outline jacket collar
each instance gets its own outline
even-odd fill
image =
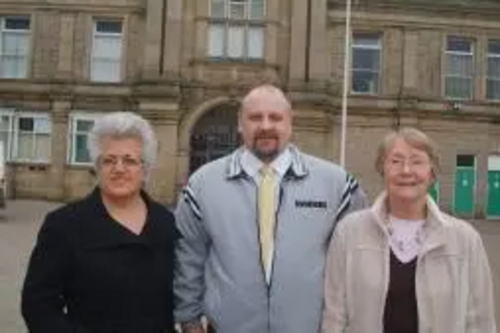
[[[304,177],[308,175],[309,170],[299,149],[291,144],[285,149],[289,149],[291,157],[291,161],[289,169],[285,173],[285,178],[289,177],[299,179]],[[247,176],[241,164],[241,157],[246,147],[241,147],[230,155],[227,162],[226,175],[227,179],[235,179]]]
[[[92,234],[91,241],[91,247],[109,247],[118,246],[122,244],[146,244],[150,234],[155,235],[151,230],[157,228],[155,221],[158,220],[158,213],[154,208],[152,199],[147,195],[145,191],[141,190],[141,196],[145,202],[147,209],[147,219],[141,236],[135,235],[127,230],[112,218],[104,204],[101,195],[101,189],[97,186],[83,201],[83,205],[84,209],[81,213],[85,215],[86,223],[92,226],[86,229]]]
[[[424,232],[427,236],[424,242],[423,249],[423,253],[444,245],[445,241],[445,236],[444,229],[450,225],[450,221],[446,218],[432,198],[427,194],[426,205],[427,211],[426,222],[424,226]],[[388,201],[388,196],[386,191],[383,191],[377,198],[371,208],[371,211],[380,227],[387,233],[387,225],[389,220]]]

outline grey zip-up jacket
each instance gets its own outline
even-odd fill
[[[257,186],[251,177],[246,174],[239,163],[243,147],[230,155],[209,163],[193,174],[184,190],[177,206],[176,215],[179,230],[182,235],[177,248],[178,263],[175,281],[176,307],[176,321],[189,322],[205,316],[218,333],[312,333],[319,332],[323,305],[323,280],[325,259],[329,241],[336,223],[345,213],[366,207],[365,196],[355,180],[341,168],[332,163],[302,153],[293,146],[289,146],[292,157],[291,166],[281,181],[276,218],[273,267],[270,283],[266,282],[260,259],[256,196]]]

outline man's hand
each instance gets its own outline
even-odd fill
[[[191,322],[183,323],[181,325],[181,332],[184,333],[206,333],[206,332],[201,321],[195,321]]]

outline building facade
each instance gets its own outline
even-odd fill
[[[293,141],[305,151],[337,162],[339,154],[345,31],[345,0],[18,0],[14,2],[0,0],[0,133],[7,159],[8,193],[11,198],[42,198],[54,200],[70,200],[84,196],[94,185],[86,144],[87,134],[96,118],[109,111],[135,111],[152,121],[159,138],[159,160],[148,189],[159,201],[173,202],[190,173],[205,162],[226,154],[238,146],[237,119],[238,102],[249,88],[266,81],[282,87],[292,100],[295,112]],[[441,147],[442,166],[434,194],[443,208],[466,217],[500,217],[500,5],[497,1],[353,0],[350,57],[346,167],[357,177],[372,198],[381,190],[381,180],[374,168],[376,145],[387,131],[398,126],[415,126],[427,132]]]

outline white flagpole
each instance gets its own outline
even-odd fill
[[[345,36],[344,63],[343,85],[342,108],[341,138],[340,157],[340,165],[345,168],[346,160],[345,154],[346,152],[346,142],[347,120],[347,100],[350,83],[349,75],[350,71],[351,51],[351,41],[350,43],[351,35],[351,0],[346,0]]]

